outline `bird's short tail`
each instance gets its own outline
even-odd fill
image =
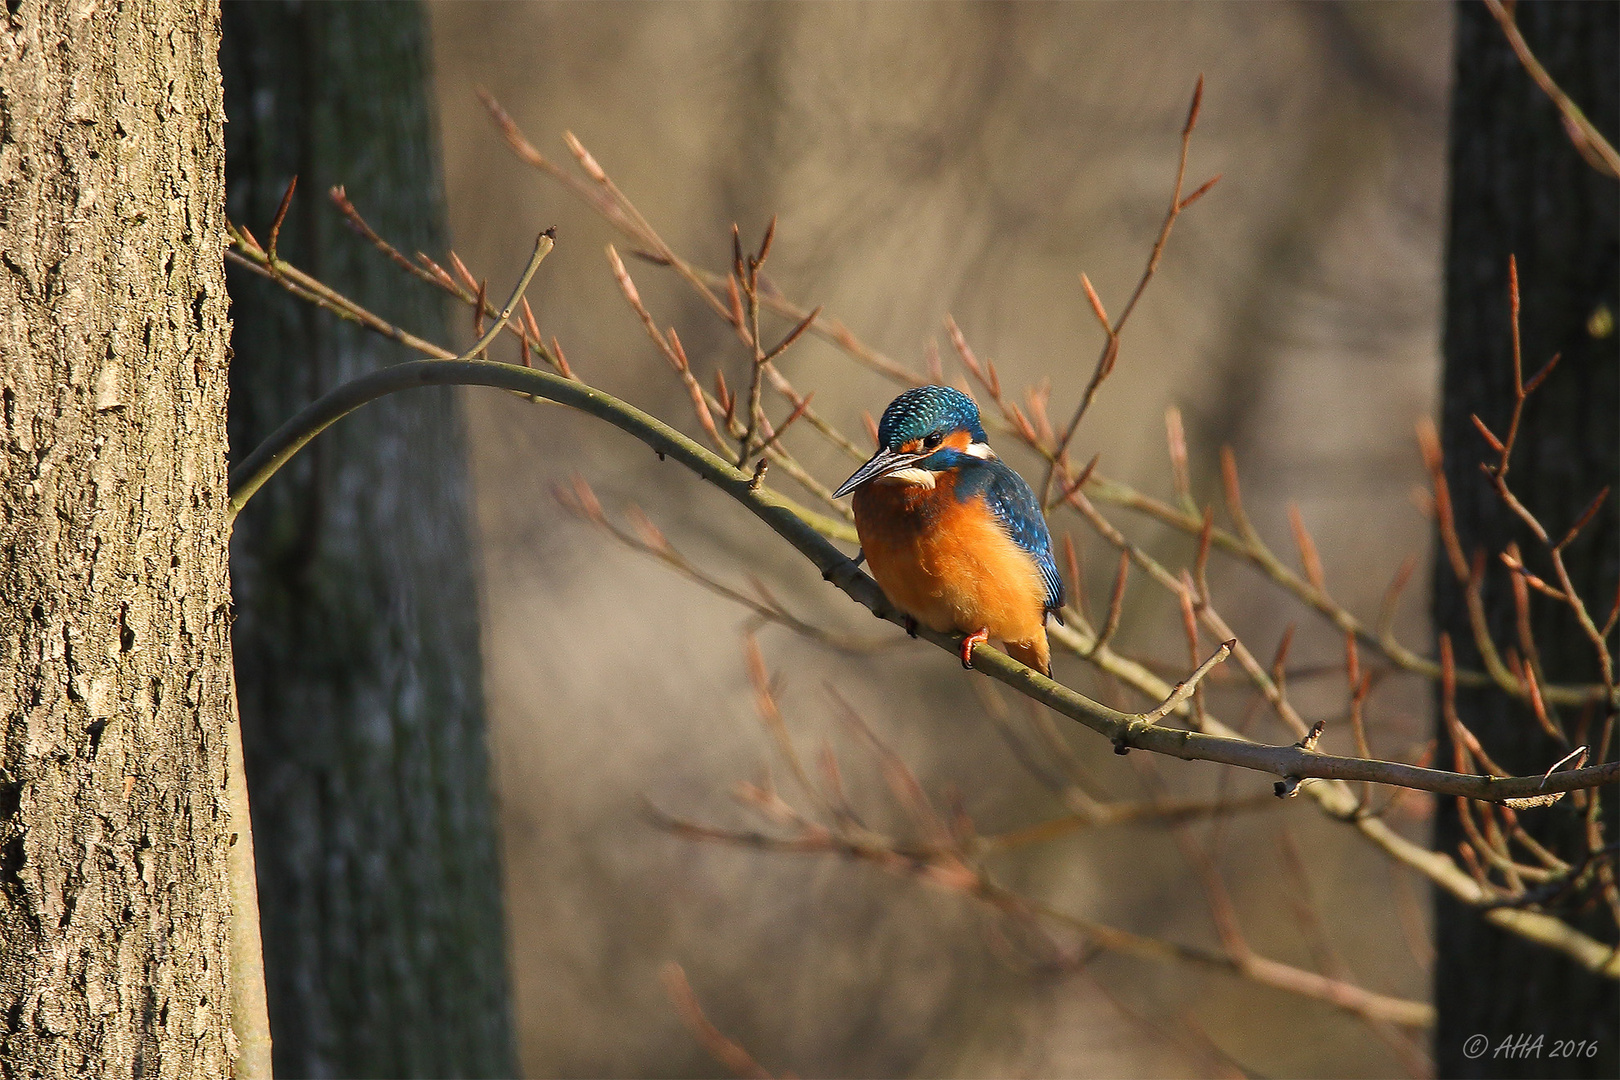
[[[1050,677],[1051,671],[1049,645],[1044,627],[1038,630],[1036,636],[1028,640],[1020,642],[1007,641],[1005,644],[1008,655],[1026,665]]]

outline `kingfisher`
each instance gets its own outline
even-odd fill
[[[887,598],[916,622],[940,632],[965,634],[960,654],[964,667],[971,667],[973,649],[993,636],[1003,642],[1009,655],[1046,675],[1051,671],[1045,618],[1053,614],[1061,624],[1065,593],[1038,498],[1021,476],[1000,460],[988,444],[977,407],[968,395],[948,386],[928,385],[903,392],[886,409],[878,427],[879,450],[834,492],[836,498],[854,492],[853,508],[862,554]]]

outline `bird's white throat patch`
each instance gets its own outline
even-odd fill
[[[932,488],[936,486],[936,477],[934,473],[925,469],[914,467],[909,467],[884,474],[875,481],[881,483],[888,483],[909,484]]]
[[[934,488],[937,483],[937,474],[929,470],[913,466],[893,471],[878,478],[877,482],[881,483],[888,482]],[[998,460],[997,456],[987,443],[975,442],[960,450],[963,454],[983,460]]]

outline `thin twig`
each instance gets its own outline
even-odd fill
[[[1518,28],[1512,11],[1499,0],[1485,0],[1486,5],[1502,28],[1507,39],[1525,69],[1558,109],[1567,135],[1584,160],[1595,169],[1607,177],[1620,179],[1620,154],[1591,123],[1580,109],[1560,88],[1530,50]]]
[[[1110,324],[1100,300],[1088,279],[1082,277],[1082,282],[1094,312],[1105,329],[1105,343],[1086,388],[1056,448],[1041,487],[1041,503],[1051,506],[1051,491],[1058,472],[1067,472],[1066,455],[1081,421],[1093,402],[1101,385],[1111,373],[1117,361],[1121,333],[1156,271],[1177,218],[1190,205],[1208,191],[1219,178],[1215,176],[1186,198],[1182,197],[1190,141],[1200,113],[1203,93],[1203,76],[1199,75],[1181,136],[1177,171],[1169,206],[1145,268],[1119,317]]]
[[[1227,659],[1237,642],[1233,640],[1227,640],[1185,680],[1177,684],[1170,695],[1154,709],[1139,715],[1138,719],[1143,723],[1152,724],[1156,723],[1192,695],[1198,685],[1210,670]]]
[[[736,1076],[750,1080],[772,1080],[772,1074],[763,1068],[742,1045],[724,1036],[706,1017],[679,964],[670,961],[661,971],[660,977],[671,1000],[682,1020],[707,1052]]]
[[[893,638],[859,639],[835,633],[796,617],[772,597],[761,600],[726,584],[693,563],[677,549],[633,506],[629,512],[636,525],[634,532],[619,527],[607,515],[584,478],[576,475],[570,488],[555,486],[552,491],[559,504],[631,549],[652,556],[705,589],[748,610],[756,619],[779,625],[809,639],[843,652],[865,654],[898,646],[901,642]]]

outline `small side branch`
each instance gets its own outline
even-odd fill
[[[1140,715],[1140,722],[1149,725],[1154,725],[1192,696],[1200,682],[1213,668],[1227,659],[1236,645],[1236,638],[1225,642],[1185,680],[1177,684],[1170,695],[1154,709]]]
[[[1501,0],[1485,0],[1486,5],[1502,28],[1507,39],[1526,71],[1559,109],[1567,135],[1581,156],[1597,171],[1611,178],[1620,179],[1620,155],[1556,83],[1530,50],[1518,28],[1513,14]]]

